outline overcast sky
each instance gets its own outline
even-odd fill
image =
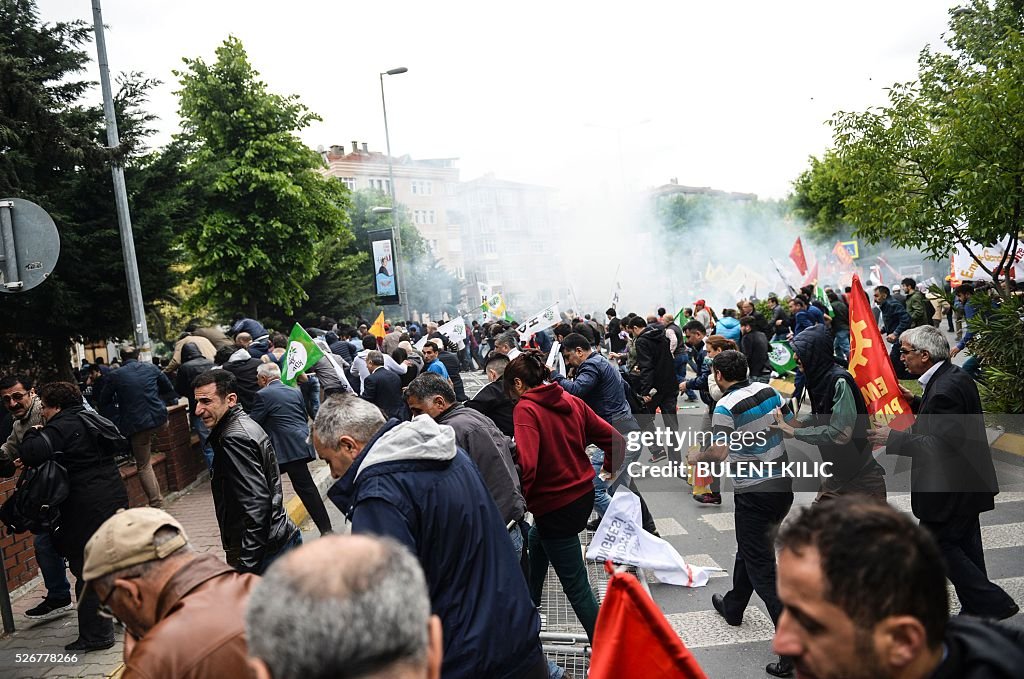
[[[915,77],[917,55],[925,44],[938,45],[954,0],[863,0],[855,4],[821,0],[668,2],[377,2],[226,0],[102,0],[111,71],[139,70],[165,81],[151,103],[161,120],[158,143],[166,142],[177,128],[174,70],[185,56],[212,59],[216,46],[231,33],[241,39],[254,66],[275,93],[297,95],[324,120],[300,135],[311,146],[368,142],[372,150],[385,148],[378,72],[402,65],[410,72],[385,79],[393,153],[418,157],[458,157],[464,181],[491,171],[503,178],[570,189],[606,185],[635,189],[666,183],[674,176],[681,183],[783,198],[810,155],[822,153],[832,138],[825,122],[836,110],[859,110],[885,102],[884,87]],[[89,0],[39,0],[42,20],[92,19]],[[94,63],[89,76],[99,78]]]

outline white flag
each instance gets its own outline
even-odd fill
[[[602,562],[609,560],[615,563],[632,565],[649,571],[662,583],[693,587],[705,586],[713,572],[722,572],[724,569],[693,566],[686,563],[673,546],[664,540],[644,531],[641,526],[641,511],[639,498],[623,486],[617,489],[591,542],[586,554],[587,559]]]
[[[558,303],[556,302],[530,318],[516,329],[517,331],[524,340],[536,333],[558,324],[560,317]]]
[[[452,342],[460,347],[464,346],[466,339],[466,328],[464,319],[460,316],[446,323],[438,328],[438,332],[442,334]]]
[[[479,282],[477,284],[478,288],[478,292],[481,304],[485,303],[493,294],[493,287],[489,283]]]

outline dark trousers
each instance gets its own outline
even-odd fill
[[[773,623],[777,624],[782,608],[776,589],[776,564],[772,533],[787,515],[793,502],[793,494],[789,492],[736,492],[735,497],[735,521],[737,548],[733,573],[733,587],[724,597],[726,617],[740,619],[752,595],[755,591],[765,604]]]
[[[94,588],[90,587],[83,596],[84,581],[82,575],[84,563],[84,552],[78,552],[67,558],[69,568],[76,579],[75,588],[77,601],[78,637],[80,641],[90,643],[98,643],[108,642],[114,639],[113,621],[99,615],[100,601]]]
[[[328,513],[321,496],[311,476],[308,466],[308,462],[304,460],[279,463],[280,472],[287,474],[297,495],[310,515],[321,535],[332,532],[332,527]]]
[[[947,574],[955,589],[962,606],[961,613],[983,617],[1003,617],[1014,607],[1014,601],[1006,592],[988,579],[985,563],[978,513],[964,516],[954,516],[944,522],[920,522],[936,538],[947,567]]]

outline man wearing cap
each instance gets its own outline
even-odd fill
[[[123,679],[155,678],[250,677],[244,619],[249,594],[260,578],[250,574],[241,574],[212,555],[195,552],[181,524],[171,515],[156,508],[138,508],[120,511],[103,523],[86,545],[83,578],[101,602],[100,614],[120,620],[125,626]]]

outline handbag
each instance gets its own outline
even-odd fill
[[[58,526],[60,517],[60,504],[66,500],[70,491],[70,484],[67,470],[59,461],[63,454],[59,451],[53,451],[52,443],[44,430],[39,432],[52,454],[51,458],[34,467],[25,467],[17,480],[15,490],[0,508],[0,519],[13,534],[28,531],[35,533],[53,532]]]

